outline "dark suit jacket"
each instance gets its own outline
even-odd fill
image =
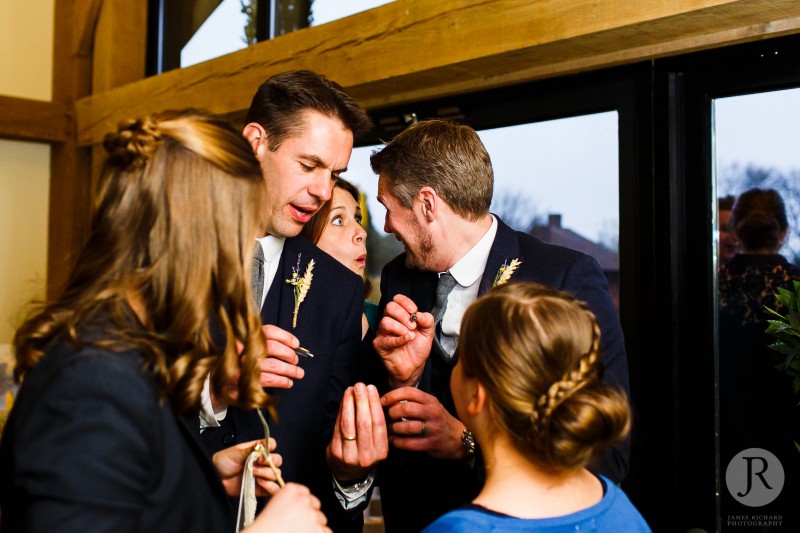
[[[503,262],[518,258],[522,263],[510,281],[531,281],[571,293],[587,303],[596,316],[602,332],[602,358],[605,368],[604,381],[618,385],[629,392],[627,362],[623,337],[617,314],[608,293],[606,279],[595,259],[576,251],[545,243],[530,235],[513,230],[498,219],[498,229],[479,288],[479,295],[490,289]],[[425,454],[399,451],[394,448],[380,470],[381,502],[388,531],[407,533],[418,531],[439,516],[473,499],[479,491],[482,484],[478,470],[458,462],[432,459]],[[433,309],[438,278],[436,273],[409,269],[405,265],[404,253],[385,266],[381,280],[381,315],[386,304],[397,294],[403,294],[411,298],[423,312]],[[437,397],[453,416],[457,417],[449,388],[450,374],[454,363],[433,355],[428,360],[419,385],[420,389]],[[617,482],[627,473],[629,445],[627,440],[593,465],[592,470]]]
[[[299,366],[305,370],[304,378],[296,381],[291,389],[271,389],[267,390],[277,401],[278,420],[270,420],[270,432],[277,442],[276,452],[283,456],[282,475],[285,480],[306,484],[323,503],[323,510],[336,531],[361,530],[362,512],[345,513],[334,496],[331,473],[325,460],[325,450],[331,438],[340,403],[345,389],[357,382],[364,292],[362,279],[301,236],[285,240],[278,270],[267,294],[262,311],[262,323],[275,325],[292,333],[316,356],[312,359],[300,359]],[[256,413],[230,408],[220,428],[208,428],[201,435],[211,453],[236,443],[262,438],[265,434]],[[292,327],[294,304],[294,287],[286,282],[290,277],[295,266],[300,255],[300,277],[304,274],[310,259],[314,259],[313,279],[304,302],[300,305],[296,328]]]
[[[89,348],[78,350],[62,345],[50,350],[39,364],[26,376],[5,429],[0,449],[0,502],[2,509],[2,532],[103,531],[113,532],[204,531],[213,532],[232,531],[235,527],[235,516],[217,473],[197,436],[195,413],[190,424],[175,416],[169,404],[160,401],[158,385],[142,369],[143,359],[137,351],[115,353]]]

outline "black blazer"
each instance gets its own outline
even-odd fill
[[[602,332],[601,346],[605,382],[618,385],[628,394],[629,390],[627,362],[623,336],[617,314],[609,295],[605,276],[595,259],[576,251],[546,243],[528,234],[512,230],[498,218],[498,229],[479,288],[479,296],[490,289],[502,264],[516,258],[523,262],[510,281],[531,281],[571,293],[587,303],[596,316]],[[423,453],[403,452],[392,448],[388,459],[380,468],[381,499],[387,530],[405,533],[418,531],[443,514],[473,499],[479,491],[482,484],[478,470],[458,462],[433,459]],[[404,253],[385,266],[381,280],[381,299],[379,310],[381,317],[386,304],[397,294],[403,294],[411,298],[422,311],[430,312],[434,305],[438,277],[436,273],[409,269],[405,265]],[[453,416],[457,417],[449,388],[450,376],[454,362],[432,355],[428,360],[419,385],[420,389],[437,397]],[[595,472],[618,482],[625,476],[628,467],[629,441],[625,441],[590,467]]]
[[[0,501],[3,532],[93,531],[124,532],[188,531],[234,531],[235,517],[217,473],[198,438],[195,413],[191,423],[175,416],[170,406],[159,399],[159,389],[152,376],[142,371],[143,359],[137,351],[115,353],[89,348],[79,350],[63,345],[50,350],[35,368],[27,374],[8,421],[0,447]]]
[[[361,511],[345,513],[334,496],[331,473],[325,460],[325,450],[331,438],[340,403],[346,388],[357,381],[364,293],[363,280],[302,236],[285,240],[278,270],[267,294],[262,311],[262,323],[275,325],[292,333],[316,356],[312,359],[300,359],[299,365],[305,372],[303,379],[296,381],[291,389],[268,389],[269,393],[277,399],[278,420],[270,420],[270,432],[277,442],[276,452],[283,456],[282,476],[285,480],[306,484],[323,503],[323,510],[336,531],[361,530]],[[264,437],[262,426],[255,413],[230,408],[220,427],[203,430],[202,439],[212,453],[230,445]],[[291,326],[294,309],[294,287],[286,282],[292,276],[292,268],[297,266],[300,257],[300,277],[304,274],[310,259],[314,259],[313,279],[306,297],[299,309],[296,329]]]

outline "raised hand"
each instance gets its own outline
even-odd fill
[[[327,461],[334,475],[339,482],[346,482],[364,479],[372,468],[387,457],[388,449],[387,428],[378,391],[373,385],[366,386],[362,383],[358,383],[353,387],[348,387],[345,391],[337,418],[333,437],[326,451]]]
[[[398,294],[386,305],[383,318],[381,319],[373,346],[382,359],[389,374],[389,384],[393,387],[414,386],[419,380],[430,353],[434,335],[434,317],[431,313],[418,312],[417,306],[410,298]]]
[[[389,392],[381,398],[382,405],[388,409],[388,416],[391,421],[389,442],[394,447],[405,450],[425,452],[435,458],[458,459],[466,458],[460,441],[465,427],[459,420],[452,416],[434,396],[412,387],[403,387]]]
[[[259,361],[260,375],[260,383],[262,387],[283,388],[287,389],[292,387],[295,380],[303,379],[304,370],[297,365],[299,360],[294,350],[300,346],[299,341],[296,337],[287,331],[273,325],[263,325],[262,330],[265,336],[267,352],[265,357]]]

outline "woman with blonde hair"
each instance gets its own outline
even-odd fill
[[[458,360],[451,379],[451,390],[459,417],[474,434],[485,462],[486,484],[471,505],[444,515],[424,531],[431,533],[463,531],[649,531],[647,524],[622,491],[606,478],[594,475],[585,468],[592,459],[627,436],[630,425],[630,407],[624,394],[598,381],[600,330],[588,307],[571,296],[533,283],[512,283],[495,288],[474,302],[464,314],[456,356]]]
[[[197,414],[206,375],[213,375],[211,386],[221,395],[225,384],[238,379],[230,401],[247,409],[264,405],[268,398],[258,383],[257,358],[266,351],[259,321],[252,306],[248,283],[253,243],[261,228],[264,188],[259,165],[245,139],[228,125],[204,113],[189,110],[163,113],[123,124],[103,142],[108,154],[89,235],[63,293],[24,323],[15,335],[16,378],[23,382],[0,444],[2,531],[232,531],[236,523],[227,496],[239,494],[244,461],[255,443],[226,450],[208,460],[198,439]],[[292,485],[279,491],[252,526],[254,531],[326,531],[318,503],[304,486]],[[277,491],[275,475],[265,466],[255,468],[261,493]]]

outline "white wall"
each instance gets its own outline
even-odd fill
[[[47,223],[49,184],[49,145],[45,144],[0,140],[0,365],[8,356],[8,347],[24,306],[30,299],[43,297],[46,278]],[[0,1],[0,95],[50,101],[52,93],[52,69],[54,0]],[[0,397],[0,409],[4,401]]]

